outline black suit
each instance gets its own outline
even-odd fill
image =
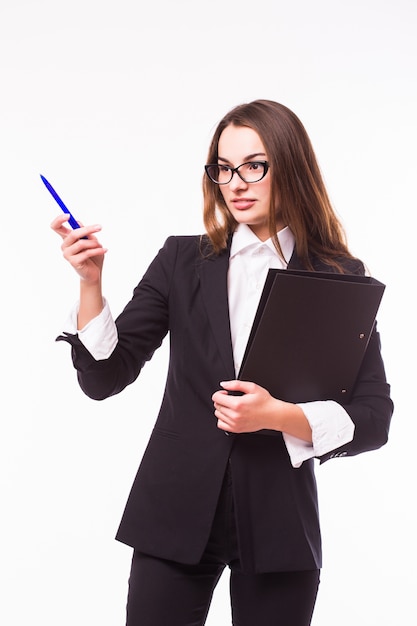
[[[270,436],[259,434],[227,435],[217,428],[211,396],[219,387],[219,381],[235,379],[228,313],[227,276],[230,248],[218,256],[204,254],[205,240],[198,237],[169,237],[134,292],[134,296],[116,321],[119,334],[118,345],[109,359],[96,362],[75,336],[65,337],[73,346],[73,357],[82,390],[92,398],[101,399],[119,392],[135,378],[169,331],[171,348],[168,377],[160,412],[131,491],[117,535],[118,539],[147,554],[188,564],[198,563],[207,543],[226,467],[230,458],[242,564],[248,571],[269,572],[316,569],[321,567],[321,544],[313,460],[307,461],[298,469],[292,468],[282,435]],[[380,353],[378,334],[374,331],[351,402],[345,408],[355,424],[355,436],[352,442],[325,456],[322,460],[339,455],[352,455],[382,446],[387,439],[392,407]],[[346,269],[354,274],[364,271],[359,263],[351,262]],[[299,268],[299,262],[295,253],[289,267]],[[317,270],[330,270],[312,259]]]

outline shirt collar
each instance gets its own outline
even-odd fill
[[[247,224],[239,224],[233,234],[231,246],[230,259],[237,255],[250,248],[256,249],[264,245],[271,249],[278,257],[278,254],[271,238],[263,242],[259,239]],[[288,226],[287,226],[277,233],[278,238],[286,263],[288,264],[293,252],[295,243],[295,238],[292,232]]]

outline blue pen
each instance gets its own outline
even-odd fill
[[[62,200],[44,176],[40,175],[43,182],[50,193],[62,210],[62,211],[70,216],[68,222],[73,229],[77,229],[81,227],[80,226],[68,209]]]

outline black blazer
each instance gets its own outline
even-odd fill
[[[202,254],[203,237],[169,237],[135,289],[132,298],[116,321],[119,337],[115,350],[107,360],[95,361],[75,336],[59,337],[71,343],[73,360],[81,387],[90,398],[101,399],[116,394],[133,381],[169,332],[170,342],[170,359],[166,386],[159,414],[130,493],[117,535],[117,539],[143,552],[159,557],[192,564],[198,562],[206,546],[227,463],[231,467],[242,564],[249,571],[263,572],[313,569],[321,567],[321,545],[314,464],[312,459],[297,469],[292,468],[282,435],[244,434],[226,436],[217,426],[211,397],[221,381],[235,378],[228,311],[227,276],[230,248],[218,256]],[[381,357],[377,331],[372,335],[350,405],[344,406],[355,424],[355,436],[352,442],[323,457],[322,461],[335,456],[353,455],[379,447],[387,441],[392,406]],[[361,263],[352,262],[346,269],[352,273],[364,272]],[[289,267],[301,268],[295,253]],[[315,269],[331,271],[318,262]]]

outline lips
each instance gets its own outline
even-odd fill
[[[245,210],[251,208],[255,203],[255,199],[239,198],[232,200],[232,202],[234,207],[239,210]]]

